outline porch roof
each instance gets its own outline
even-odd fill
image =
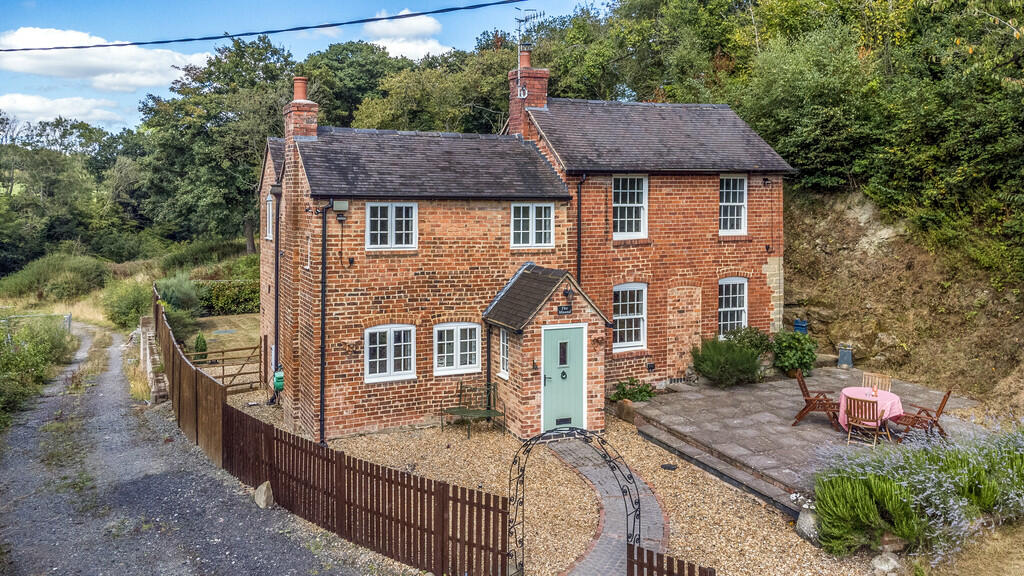
[[[572,284],[573,290],[583,298],[607,324],[609,320],[585,293],[571,274],[564,270],[541,267],[530,262],[523,265],[495,297],[483,314],[483,321],[517,331],[523,330],[546,303],[566,278]]]

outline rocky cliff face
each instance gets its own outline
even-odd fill
[[[996,383],[1010,375],[1024,360],[1024,297],[1019,286],[993,287],[985,273],[919,246],[900,222],[885,222],[869,199],[858,193],[839,196],[789,195],[786,200],[786,297],[785,324],[790,328],[795,317],[808,320],[811,333],[819,339],[823,351],[834,351],[838,343],[852,343],[857,365],[880,369],[941,390],[953,384],[962,392],[982,399],[990,398]],[[1024,383],[1019,381],[1023,396]]]

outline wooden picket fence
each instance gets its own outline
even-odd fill
[[[277,504],[299,516],[354,543],[411,566],[439,575],[480,576],[504,576],[508,574],[508,499],[480,491],[457,486],[380,466],[345,454],[274,427],[226,404],[228,389],[191,362],[175,340],[154,287],[153,315],[172,407],[180,429],[189,440],[199,445],[210,459],[244,483],[254,487],[269,480]]]
[[[646,549],[634,544],[627,544],[627,576],[716,576],[716,569],[701,566]]]

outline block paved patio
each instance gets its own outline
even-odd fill
[[[796,415],[805,406],[797,381],[789,378],[725,389],[699,384],[673,384],[670,393],[660,394],[647,403],[637,405],[637,424],[641,435],[697,464],[727,481],[760,497],[786,512],[794,515],[799,511],[789,500],[789,493],[809,492],[813,485],[813,474],[819,448],[829,445],[846,446],[846,433],[834,431],[824,414],[810,414],[796,426],[791,426]],[[837,401],[842,388],[861,384],[862,372],[856,369],[818,368],[806,379],[809,390],[828,392]],[[892,391],[900,397],[906,413],[911,411],[909,403],[936,409],[945,393],[907,382],[894,380]],[[975,426],[949,415],[950,411],[974,406],[974,401],[953,395],[940,422],[949,434],[955,436]]]

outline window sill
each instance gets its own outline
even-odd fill
[[[650,356],[650,352],[645,348],[630,348],[632,349],[616,350],[612,350],[612,358],[615,360],[619,360],[635,358],[641,358]]]
[[[496,376],[505,380],[509,380],[509,373],[505,372],[499,372],[495,375],[498,375]]]
[[[752,242],[753,240],[748,234],[744,233],[745,234],[729,234],[727,235],[719,234],[718,239],[719,242]]]
[[[649,238],[635,238],[633,239],[613,239],[612,244],[613,248],[640,246],[649,246],[653,245],[653,241]]]
[[[481,373],[480,367],[473,367],[473,368],[445,370],[434,370],[434,377],[441,377],[456,376]]]
[[[400,257],[414,257],[418,256],[418,249],[414,249],[390,248],[386,249],[374,248],[368,248],[365,253],[367,258]]]
[[[414,374],[406,374],[404,375],[399,375],[383,377],[364,377],[364,384],[380,384],[404,382],[409,382],[417,380],[417,376]]]
[[[555,248],[553,245],[549,246],[516,246],[514,245],[510,247],[512,251],[521,252],[550,253],[555,252]]]

